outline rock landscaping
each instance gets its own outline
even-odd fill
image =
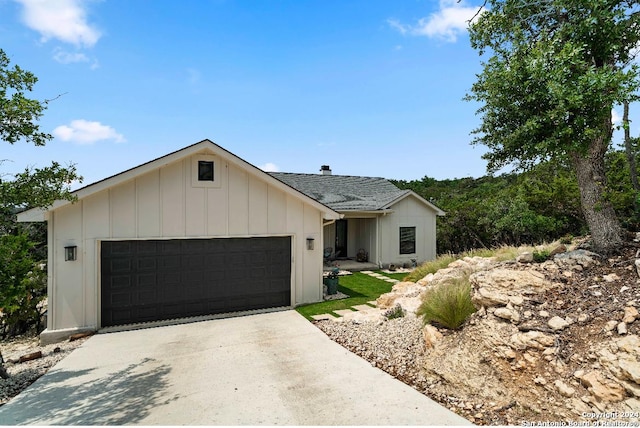
[[[0,379],[0,406],[6,403],[30,385],[57,363],[79,346],[86,340],[87,336],[83,336],[71,341],[41,346],[40,347],[38,337],[20,337],[0,343],[0,351],[5,362],[4,367],[9,375],[9,379]]]
[[[315,324],[334,340],[394,376],[478,425],[562,424],[603,425],[640,425],[640,419],[640,270],[640,247],[637,242],[629,242],[617,255],[606,258],[589,251],[585,243],[558,247],[547,261],[537,264],[531,254],[521,254],[516,260],[500,262],[493,258],[470,257],[453,262],[449,266],[414,283],[402,282],[395,284],[391,292],[378,298],[376,310],[348,313],[339,319],[319,321]],[[454,331],[423,324],[415,314],[426,290],[453,279],[467,276],[472,286],[472,300],[477,309],[462,328]],[[405,316],[390,318],[384,315],[399,305]]]

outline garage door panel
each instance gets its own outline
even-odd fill
[[[111,273],[128,273],[132,272],[132,264],[130,259],[114,259],[109,262],[107,268]]]
[[[181,257],[178,255],[164,255],[157,258],[158,269],[165,270],[174,270],[180,268],[181,262]]]
[[[236,238],[214,239],[132,241],[103,241],[101,249],[101,268],[102,326],[107,326],[185,317],[291,305],[291,237],[266,237],[262,238]]]
[[[125,241],[119,242],[114,242],[114,245],[109,246],[106,250],[106,255],[127,255],[131,254],[132,243]]]
[[[127,275],[128,276],[122,276],[118,275],[120,276],[112,276],[110,279],[110,287],[114,290],[126,288],[129,288],[131,285],[131,277]]]
[[[157,275],[154,273],[150,273],[148,274],[138,274],[136,277],[137,281],[137,285],[141,287],[155,287],[155,284],[157,284]]]
[[[156,271],[157,269],[157,264],[158,260],[156,258],[150,257],[140,257],[137,261],[137,267],[138,271],[143,270],[147,270]]]

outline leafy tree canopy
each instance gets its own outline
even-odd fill
[[[638,87],[638,67],[630,62],[640,39],[640,3],[629,0],[486,0],[487,9],[470,28],[471,45],[482,53],[491,52],[490,56],[467,98],[484,104],[478,111],[483,121],[475,131],[474,143],[486,145],[490,150],[483,157],[488,160],[488,170],[493,172],[507,165],[526,170],[543,161],[569,161],[576,174],[582,209],[592,237],[593,248],[604,253],[614,252],[623,241],[623,232],[607,193],[605,156],[611,145],[612,130],[611,112],[613,105],[635,100]]]
[[[474,143],[486,145],[491,149],[484,157],[489,161],[488,169],[493,172],[509,164],[525,169],[541,161],[571,153],[586,154],[595,139],[601,138],[609,142],[611,137],[611,109],[614,104],[636,99],[635,92],[638,88],[638,67],[630,64],[632,53],[640,41],[640,7],[637,1],[587,0],[488,0],[489,9],[470,29],[471,45],[481,53],[489,50],[492,54],[467,99],[485,103],[478,111],[484,121],[475,132]]]
[[[48,101],[41,101],[30,99],[25,94],[32,91],[37,79],[31,72],[23,70],[17,64],[11,69],[9,58],[4,51],[0,49],[0,139],[11,144],[18,142],[22,140],[33,143],[38,146],[44,145],[52,137],[48,134],[40,131],[40,127],[37,123],[46,108]]]

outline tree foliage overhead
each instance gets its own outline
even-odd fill
[[[17,64],[11,69],[9,58],[4,51],[0,49],[0,139],[11,144],[18,142],[22,140],[33,143],[38,146],[44,145],[52,136],[41,131],[37,122],[46,108],[48,101],[40,101],[27,98],[26,93],[32,91],[37,79],[34,74],[21,68]]]
[[[491,11],[484,13],[478,23],[471,27],[471,44],[482,53],[489,49],[492,55],[467,98],[483,102],[484,106],[478,110],[484,120],[475,133],[474,143],[487,145],[492,150],[484,156],[489,162],[489,171],[495,171],[511,163],[522,168],[527,168],[540,161],[574,152],[586,154],[595,137],[610,140],[611,128],[611,109],[614,104],[633,99],[637,85],[638,70],[636,65],[629,65],[631,53],[640,41],[640,18],[637,1],[516,0],[490,0]]]
[[[551,160],[569,161],[577,176],[582,208],[596,248],[607,252],[620,243],[622,233],[612,207],[606,199],[605,155],[610,146],[612,134],[611,110],[614,105],[635,100],[638,87],[638,66],[631,64],[632,55],[640,40],[640,6],[636,0],[487,0],[487,9],[470,28],[471,45],[482,54],[487,53],[491,55],[466,99],[483,103],[478,111],[483,121],[475,132],[474,144],[484,144],[491,150],[482,157],[488,160],[488,169],[492,172],[509,165],[525,170],[540,162]]]

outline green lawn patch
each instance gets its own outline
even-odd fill
[[[351,275],[343,276],[339,277],[338,291],[350,296],[346,299],[321,302],[297,307],[296,310],[302,315],[311,320],[311,316],[328,313],[342,309],[348,309],[355,305],[366,304],[367,302],[375,300],[382,294],[390,292],[393,285],[383,280],[377,279],[362,273],[356,272]]]

